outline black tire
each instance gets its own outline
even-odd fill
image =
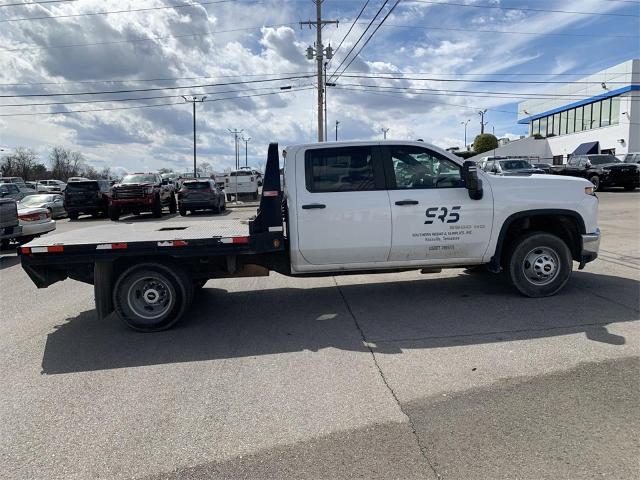
[[[158,218],[162,217],[162,205],[161,201],[159,197],[157,197],[153,205],[152,210],[153,217]]]
[[[94,297],[97,316],[99,320],[101,320],[108,316],[114,309],[113,304],[113,264],[110,262],[103,262],[101,261],[94,264]]]
[[[171,214],[175,214],[177,210],[177,206],[175,197],[172,193],[171,195],[169,205],[169,211]]]
[[[121,320],[132,329],[143,332],[152,332],[165,330],[173,326],[182,316],[192,303],[194,294],[192,281],[179,267],[166,265],[155,263],[142,263],[131,267],[121,274],[115,284],[113,291],[113,302],[114,308]],[[148,294],[148,298],[141,297]]]
[[[600,188],[600,177],[597,175],[592,175],[589,179],[589,181],[593,184],[594,188],[594,191],[598,191]]]
[[[626,191],[632,191],[636,189],[638,187],[632,186],[625,186],[624,189]]]
[[[68,214],[69,219],[73,221],[77,220],[79,216],[79,213],[74,211],[70,212]]]
[[[569,280],[572,270],[572,257],[570,249],[564,241],[555,235],[543,232],[533,232],[523,236],[514,242],[507,257],[506,273],[511,284],[524,295],[532,298],[552,296],[559,292]]]
[[[187,214],[187,212],[186,208],[181,207],[180,206],[179,211],[180,216],[186,216]]]
[[[212,210],[214,214],[220,214],[222,210],[221,209],[220,201],[218,201],[218,204],[216,206],[212,207]]]
[[[116,206],[109,206],[108,213],[109,217],[111,221],[118,221],[121,214],[121,210],[120,207]]]

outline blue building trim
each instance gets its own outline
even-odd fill
[[[602,94],[582,100],[560,107],[537,114],[522,119],[517,122],[519,124],[527,124],[532,121],[567,110],[581,106],[604,99],[616,96],[631,91],[640,90],[640,85],[629,85],[618,89],[609,91]]]

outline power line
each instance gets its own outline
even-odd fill
[[[77,113],[85,113],[106,111],[125,110],[160,107],[175,105],[183,105],[184,101],[180,101],[176,102],[172,102],[148,105],[140,105],[124,107],[119,107],[95,109],[75,110],[69,110],[54,112],[41,112],[19,113],[0,114],[0,117],[15,117],[26,116],[49,115],[61,115]],[[272,95],[276,95],[289,92],[295,92],[314,89],[314,87],[304,87],[295,89],[283,90],[276,92],[264,93],[248,95],[227,97],[205,100],[204,103],[216,102],[221,101]]]
[[[76,2],[79,0],[43,0],[39,1],[25,2],[5,4],[0,4],[0,9],[1,7],[20,6],[26,6],[46,4],[57,3],[65,3]]]
[[[601,81],[565,81],[543,80],[505,80],[483,79],[477,80],[455,79],[446,79],[429,77],[417,78],[402,76],[386,76],[374,75],[352,74],[344,74],[344,78],[360,78],[384,80],[399,80],[422,81],[445,82],[462,82],[485,83],[518,84],[540,84],[544,85],[551,84],[559,84],[563,85],[568,84],[598,85],[604,83]],[[629,84],[629,82],[617,81],[606,81],[605,84]]]
[[[172,90],[177,90],[209,87],[233,85],[251,84],[256,83],[269,82],[307,78],[313,77],[311,75],[303,76],[291,76],[278,78],[253,80],[230,82],[195,85],[177,86],[138,89],[127,89],[106,91],[88,92],[51,93],[41,94],[2,95],[0,95],[0,98],[17,98],[40,97],[65,96],[101,95],[106,94],[129,93]]]
[[[349,67],[355,60],[362,51],[373,37],[382,25],[390,15],[400,2],[400,0],[397,0],[396,2],[387,13],[371,34],[360,48],[357,53],[353,56],[351,60],[344,68],[341,73],[337,76],[335,80],[338,80],[340,77]]]
[[[542,9],[526,7],[508,7],[492,5],[485,5],[469,4],[449,2],[441,2],[426,0],[409,0],[416,3],[422,3],[436,5],[463,7],[475,8],[494,9],[513,11],[526,11],[533,12],[556,13],[567,14],[582,15],[605,16],[628,17],[638,18],[640,16],[634,14],[614,13],[604,12],[606,13],[596,12],[568,11],[564,10],[548,9]]]
[[[255,27],[250,27],[222,30],[212,32],[189,34],[166,35],[162,36],[149,37],[137,39],[119,40],[74,44],[41,46],[14,48],[2,48],[0,51],[14,52],[35,50],[56,49],[73,48],[95,46],[117,45],[121,44],[136,43],[174,38],[184,38],[210,36],[220,34],[244,31],[259,30],[263,28],[278,28],[278,27],[295,25],[294,21],[289,23],[274,24],[268,25],[263,25]]]
[[[347,32],[343,37],[338,46],[334,51],[334,57],[340,49],[343,44],[345,40],[349,35],[358,21],[364,11],[368,5],[370,1],[371,0],[366,0],[366,1],[362,8],[355,19],[352,23]]]
[[[332,81],[331,80],[335,74],[340,68],[348,58],[356,47],[357,45],[367,32],[384,8],[388,2],[388,0],[385,0],[378,10],[373,18],[369,21],[367,26],[355,43],[353,45],[347,54],[329,77],[328,81]]]
[[[199,6],[203,6],[215,4],[236,2],[240,0],[211,0],[213,1],[195,2],[190,3],[166,6],[148,7],[124,10],[118,10],[80,13],[59,15],[34,17],[28,17],[5,19],[0,20],[0,23],[39,20],[48,20],[62,18],[66,18],[83,17],[125,13],[132,13],[148,11],[185,8],[193,8]],[[252,3],[261,3],[261,0],[256,0]]]

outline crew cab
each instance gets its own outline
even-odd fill
[[[123,213],[132,213],[138,216],[141,212],[148,211],[152,212],[154,217],[161,218],[163,207],[168,207],[170,213],[176,213],[177,205],[173,186],[169,184],[168,180],[162,178],[159,174],[149,173],[135,173],[125,175],[121,182],[111,187],[111,194],[109,202],[109,216],[112,221],[117,221]]]
[[[270,144],[260,205],[254,219],[246,223],[236,220],[144,222],[87,228],[36,240],[20,249],[22,267],[38,287],[43,288],[68,277],[93,284],[97,314],[101,318],[114,311],[131,328],[145,332],[169,328],[187,311],[196,289],[212,278],[266,276],[272,271],[289,276],[299,277],[420,270],[427,274],[445,268],[484,266],[492,273],[502,272],[515,289],[527,297],[545,297],[558,293],[570,278],[574,260],[580,269],[597,257],[600,239],[597,217],[598,201],[592,184],[584,179],[548,175],[496,176],[479,170],[473,161],[464,162],[442,149],[420,142],[383,141],[322,143],[291,146],[285,149],[284,190],[280,185],[278,144]]]
[[[566,165],[553,168],[553,173],[560,175],[580,177],[588,179],[594,186],[595,190],[607,187],[623,187],[627,190],[632,190],[640,186],[640,166],[630,163],[625,163],[613,155],[609,154],[590,154],[586,155],[577,155],[570,157]]]

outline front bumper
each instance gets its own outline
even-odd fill
[[[600,229],[597,227],[595,232],[582,235],[582,245],[581,260],[580,264],[579,269],[582,269],[586,263],[589,263],[597,258],[600,244],[601,234]]]

